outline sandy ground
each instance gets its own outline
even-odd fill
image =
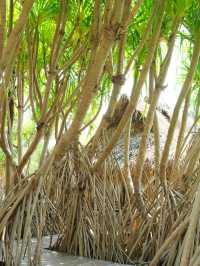
[[[56,266],[60,265],[67,266],[112,266],[110,265],[120,266],[120,264],[114,264],[110,262],[101,261],[86,259],[88,258],[78,257],[68,256],[64,254],[52,251],[49,251],[45,250],[43,254],[42,261],[42,266],[44,265],[47,266]],[[26,264],[28,263],[24,262],[20,265],[28,265]]]
[[[49,237],[44,237],[43,240],[43,249],[42,262],[42,266],[121,266],[121,264],[119,264],[103,261],[97,260],[93,260],[86,258],[81,257],[69,256],[63,253],[52,251],[46,249],[48,246],[49,241]],[[24,266],[29,266],[25,258],[21,265]],[[33,246],[35,245],[36,241],[37,240],[33,239]]]

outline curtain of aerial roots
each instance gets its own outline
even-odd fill
[[[34,1],[28,0],[24,3],[15,25],[13,25],[13,2],[10,1],[8,30],[5,19],[6,10],[5,1],[0,1],[1,22],[0,28],[0,66],[0,131],[0,144],[6,158],[6,176],[4,192],[1,198],[0,221],[1,248],[2,260],[7,265],[19,265],[26,256],[25,260],[33,265],[39,265],[42,253],[42,236],[51,235],[49,248],[70,254],[125,263],[138,262],[150,262],[150,265],[199,265],[200,257],[200,229],[199,225],[200,207],[199,161],[200,155],[200,134],[191,134],[198,118],[190,128],[187,127],[187,115],[190,104],[192,86],[200,51],[200,38],[199,29],[194,31],[191,58],[169,125],[164,148],[160,149],[159,121],[157,107],[159,97],[166,86],[166,79],[178,33],[184,19],[184,10],[175,12],[170,31],[166,37],[167,49],[164,57],[159,57],[162,33],[167,7],[167,0],[154,1],[152,8],[136,48],[128,58],[125,54],[130,24],[144,5],[143,1],[106,1],[103,5],[97,0],[93,4],[92,17],[90,29],[83,37],[86,42],[78,42],[70,49],[68,61],[63,64],[64,52],[75,39],[74,35],[80,25],[80,9],[77,5],[77,18],[73,30],[66,36],[65,27],[68,22],[67,1],[59,1],[59,9],[53,34],[49,59],[45,58],[47,49],[43,46],[43,73],[45,84],[41,90],[38,85],[39,74],[38,57],[39,37],[37,28],[27,19]],[[98,113],[84,126],[83,121],[98,92],[105,74],[112,80],[111,96],[108,107],[96,132],[87,145],[80,145],[79,134],[96,119]],[[27,150],[23,147],[22,133],[24,109],[28,105],[35,123],[36,132],[31,136]],[[147,117],[143,117],[136,110],[141,91],[146,83],[149,90]],[[124,96],[117,100],[130,68],[134,73],[134,82],[130,99]],[[43,146],[38,163],[38,170],[29,175],[29,166],[31,158],[39,143]],[[12,141],[13,115],[17,122],[17,156],[13,151],[16,147]],[[20,43],[23,31],[27,61],[27,69],[21,57]],[[70,92],[70,70],[75,66],[77,77],[72,94]],[[153,139],[151,160],[146,160],[146,155],[149,137]],[[47,153],[49,140],[53,135],[57,143],[51,152]],[[138,131],[141,139],[137,153],[134,147],[134,138],[138,137]],[[173,145],[174,131],[178,131],[177,146]],[[136,153],[130,161],[129,154],[132,149]],[[13,97],[18,111],[13,113]],[[181,126],[177,129],[178,116],[181,116]],[[52,88],[57,96],[53,98]],[[33,244],[32,238],[37,238]],[[16,91],[13,96],[13,87]]]

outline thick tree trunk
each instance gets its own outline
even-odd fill
[[[96,94],[98,90],[101,74],[102,76],[104,66],[107,58],[114,43],[119,33],[119,26],[121,22],[122,12],[123,14],[124,0],[120,3],[116,0],[113,10],[113,17],[109,24],[104,25],[102,32],[102,36],[98,47],[94,53],[91,56],[90,62],[87,71],[81,90],[81,94],[78,100],[77,107],[77,111],[72,123],[70,127],[67,131],[61,138],[58,144],[55,149],[56,160],[63,156],[68,148],[68,146],[78,134],[84,118],[93,98]]]
[[[140,95],[141,90],[145,81],[147,74],[151,65],[156,47],[159,39],[160,29],[162,24],[162,20],[164,13],[165,5],[165,1],[162,1],[158,3],[159,16],[155,18],[156,22],[155,23],[155,27],[151,38],[148,44],[148,54],[145,60],[145,62],[139,78],[137,83],[134,89],[128,106],[127,107],[125,112],[117,128],[112,137],[112,139],[100,156],[94,166],[93,169],[94,170],[98,169],[104,160],[108,157],[112,150],[114,146],[117,142],[122,132],[126,126],[129,117],[131,116],[135,109]]]

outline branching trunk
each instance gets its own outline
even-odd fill
[[[147,115],[146,122],[144,130],[140,144],[139,151],[136,163],[136,173],[134,177],[132,177],[133,179],[135,193],[137,198],[138,198],[138,202],[142,203],[138,206],[140,207],[143,214],[145,215],[144,203],[143,203],[141,195],[141,183],[143,170],[145,159],[147,144],[147,139],[153,124],[155,111],[156,111],[157,104],[161,91],[164,87],[164,83],[171,60],[172,55],[175,43],[176,35],[179,25],[179,19],[175,19],[175,20],[171,36],[170,37],[169,45],[167,53],[165,58],[161,66],[160,72],[158,78],[156,79],[155,88],[153,91],[153,96],[152,94],[149,110]]]
[[[176,104],[174,110],[171,120],[170,125],[167,136],[167,138],[162,155],[160,166],[160,178],[163,184],[164,183],[166,182],[166,172],[167,162],[169,154],[170,148],[174,134],[175,129],[177,122],[181,106],[191,86],[196,66],[198,62],[200,51],[200,35],[199,33],[196,37],[194,46],[192,58],[189,70],[186,78],[179,96]]]
[[[131,97],[130,102],[117,128],[112,137],[112,139],[100,156],[95,164],[93,168],[94,170],[98,169],[104,160],[108,157],[114,146],[118,140],[124,128],[125,127],[129,117],[131,116],[136,107],[139,97],[142,88],[144,83],[151,64],[156,47],[158,42],[161,25],[164,12],[165,1],[160,1],[162,2],[158,4],[159,15],[160,14],[159,20],[155,22],[155,27],[151,38],[148,44],[148,54],[145,61],[144,65],[137,83],[135,89],[134,89]]]
[[[64,155],[69,145],[78,134],[84,118],[93,98],[97,92],[100,80],[107,57],[109,54],[117,36],[118,36],[119,32],[119,24],[121,23],[121,19],[123,11],[124,3],[122,0],[120,4],[117,0],[113,8],[113,15],[112,19],[109,23],[109,25],[105,24],[102,32],[102,36],[98,48],[91,56],[89,64],[86,75],[83,82],[82,88],[82,92],[78,100],[77,107],[77,111],[73,121],[70,127],[66,133],[62,136],[58,144],[55,149],[56,156],[56,160]],[[107,21],[107,18],[104,19]]]
[[[125,76],[123,73],[124,66],[125,46],[127,38],[127,32],[130,21],[129,22],[127,18],[131,17],[130,16],[130,1],[126,1],[128,2],[125,2],[124,10],[121,24],[123,28],[121,29],[120,38],[118,46],[118,59],[116,75],[112,76],[113,87],[112,92],[107,111],[106,112],[103,117],[99,126],[97,129],[95,134],[91,141],[92,145],[92,149],[94,150],[99,138],[101,135],[102,131],[106,128],[110,121],[113,114],[116,103],[122,87],[125,81]]]
[[[0,0],[0,168],[3,164],[3,179],[0,175],[0,260],[7,265],[20,265],[25,253],[29,264],[40,265],[43,235],[52,233],[59,236],[52,248],[70,253],[121,263],[131,263],[135,260],[149,261],[151,266],[160,264],[169,265],[197,265],[200,257],[199,239],[200,235],[199,214],[200,135],[198,128],[200,104],[198,88],[200,83],[199,66],[200,45],[199,20],[199,7],[196,0],[186,1],[184,6],[178,1],[157,0],[153,1],[135,0],[42,1],[26,0]],[[172,56],[178,42],[185,57],[190,63],[172,117],[158,107],[159,96],[166,87],[165,83]],[[156,110],[160,111],[170,122],[163,154],[161,150],[159,126],[165,127]],[[118,100],[122,88],[127,90],[125,80],[128,73],[132,73],[133,83],[130,99],[125,94]],[[173,140],[178,119],[185,103],[175,152],[171,157],[170,149],[175,147]],[[147,113],[136,109],[139,101],[146,93],[145,89],[149,90],[146,100]],[[194,124],[188,129],[187,117],[192,107],[196,113]],[[185,187],[181,186],[170,177],[176,176],[176,170]],[[146,160],[148,143],[155,154]],[[33,252],[31,237],[38,238]],[[94,130],[96,121],[101,123],[95,133]],[[151,140],[154,134],[154,148]],[[103,109],[108,101],[107,110]],[[197,131],[193,132],[195,125]]]
[[[15,57],[16,57],[16,52],[17,46],[21,37],[23,31],[27,22],[29,13],[33,5],[34,1],[35,0],[28,0],[24,2],[23,6],[22,11],[17,22],[10,35],[7,41],[7,44],[3,51],[2,57],[0,61],[0,70],[1,72],[9,65],[13,62]]]

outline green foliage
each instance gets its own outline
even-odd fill
[[[0,150],[0,169],[4,167],[5,165],[5,155],[1,149]]]
[[[50,1],[46,0],[41,0],[36,2],[32,9],[32,15],[33,13],[36,18],[37,16],[37,20],[39,24],[42,23],[47,20],[55,19],[57,14],[58,14],[59,8],[59,2],[55,0]]]
[[[186,11],[189,9],[192,4],[192,1],[190,0],[177,0],[173,1],[174,3],[174,13],[179,16],[182,17],[184,16]]]
[[[23,144],[24,148],[27,148],[30,141],[36,130],[36,122],[33,117],[29,100],[30,79],[29,78],[29,62],[31,55],[34,59],[34,70],[38,88],[40,95],[38,96],[35,90],[33,94],[33,100],[35,109],[36,117],[38,121],[42,114],[39,98],[43,99],[45,92],[54,36],[56,29],[56,25],[60,11],[60,1],[56,0],[36,0],[32,9],[25,32],[20,43],[18,61],[15,66],[19,65],[23,73],[24,85],[24,97],[27,102],[25,109],[25,115],[22,132]],[[67,3],[67,19],[65,25],[64,34],[60,49],[64,52],[59,56],[55,67],[56,72],[55,76],[57,81],[52,82],[47,105],[49,110],[57,98],[59,90],[67,90],[63,95],[63,100],[61,108],[62,114],[66,112],[70,101],[76,103],[77,99],[76,90],[80,89],[79,81],[83,79],[87,69],[90,57],[91,49],[91,42],[90,35],[91,25],[94,18],[94,1],[90,0],[69,0]],[[166,53],[168,41],[172,32],[172,26],[175,19],[183,19],[183,22],[179,28],[179,33],[177,39],[186,56],[183,59],[183,67],[181,81],[182,82],[185,76],[191,55],[191,49],[200,27],[200,6],[198,0],[168,0],[167,7],[161,29],[160,43],[157,50],[156,57],[156,65],[158,69]],[[156,1],[150,0],[144,0],[143,4],[130,24],[128,31],[125,49],[125,65],[133,54],[140,42],[144,33],[154,5]],[[86,116],[84,122],[85,125],[93,118],[99,107],[102,99],[105,103],[107,99],[109,99],[112,88],[112,83],[110,75],[103,74],[98,94],[94,99]],[[192,106],[194,111],[199,103],[199,77],[200,69],[198,65],[195,75],[195,80],[193,86]],[[148,53],[146,46],[145,46],[137,57],[133,73],[139,73],[142,65]],[[112,51],[112,58],[114,74],[116,73],[118,58],[118,39]],[[75,63],[72,63],[66,70],[65,67],[74,55],[84,44],[85,50]],[[14,8],[14,23],[16,23],[22,8],[20,1],[16,1]],[[17,145],[17,115],[15,115],[13,134],[14,143]],[[106,1],[102,0],[100,3],[101,16],[103,16],[104,9]],[[65,88],[59,87],[58,89],[57,83],[64,82],[64,79],[68,79]],[[76,104],[74,104],[69,117],[73,117],[77,109]],[[153,19],[155,24],[159,20],[158,14]],[[94,129],[93,125],[87,134],[91,135]],[[154,27],[149,29],[150,36],[154,31]],[[30,49],[35,52],[30,55]],[[15,91],[13,94],[15,98],[17,94]],[[134,6],[136,1],[132,1]],[[15,106],[17,106],[16,100]],[[41,144],[39,150],[41,149]]]
[[[184,24],[190,33],[192,38],[195,39],[198,34],[199,36],[200,20],[200,5],[199,1],[193,0],[191,3],[190,7],[187,13],[187,15],[185,19],[185,24]]]

